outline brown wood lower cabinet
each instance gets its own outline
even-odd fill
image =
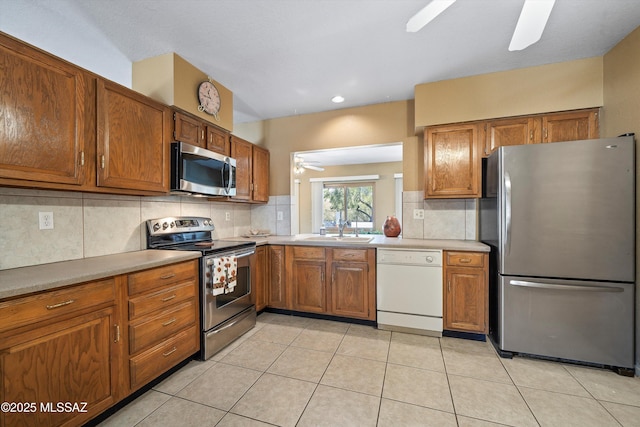
[[[268,252],[266,246],[258,246],[256,249],[256,259],[254,271],[252,271],[254,288],[252,290],[252,297],[257,312],[261,311],[267,306],[268,302]]]
[[[450,330],[485,334],[488,333],[488,254],[477,252],[461,252],[445,251],[444,280],[444,303],[443,322],[445,330]]]
[[[198,261],[194,260],[134,273],[0,301],[0,401],[16,405],[13,411],[0,411],[0,426],[80,426],[197,352],[199,348]],[[73,411],[58,408],[57,402],[77,404],[77,409]]]
[[[282,308],[298,311],[369,320],[375,320],[375,249],[314,247],[306,246],[286,246],[286,281],[285,286],[289,304]]]
[[[197,261],[190,261],[131,274],[127,276],[128,316],[128,328],[129,386],[131,391],[135,391],[176,364],[199,350],[198,265]]]
[[[115,279],[111,279],[39,294],[0,302],[0,370],[2,377],[0,392],[0,401],[23,406],[0,412],[0,426],[32,425],[53,426],[73,426],[80,425],[110,407],[122,397],[118,378],[121,344],[118,340],[117,327],[119,322],[116,301]],[[76,403],[85,411],[56,411],[58,402]],[[94,296],[91,291],[94,286],[97,291]]]
[[[268,265],[267,269],[268,279],[267,290],[268,288],[268,306],[276,308],[287,309],[291,307],[288,299],[287,290],[285,284],[285,247],[281,245],[269,245],[267,259]]]

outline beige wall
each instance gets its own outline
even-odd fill
[[[191,64],[175,53],[169,53],[162,55],[145,59],[132,64],[132,88],[137,91],[165,104],[175,106],[229,131],[233,131],[233,93],[223,85],[213,79],[211,81],[219,92],[221,105],[217,120],[214,116],[198,110],[199,103],[197,92],[200,83],[209,79],[208,75]]]
[[[311,217],[311,195],[310,178],[356,176],[377,174],[381,177],[375,181],[374,192],[374,227],[381,231],[383,223],[387,215],[395,214],[395,184],[394,173],[402,173],[402,162],[390,162],[388,163],[364,164],[325,167],[323,172],[307,170],[301,175],[296,175],[296,179],[300,179],[299,196],[299,219],[300,233],[307,233],[318,232],[318,230],[312,230]]]
[[[415,89],[415,123],[416,127],[540,113],[603,106],[602,81],[603,77],[602,56],[578,60],[480,75],[417,85]]]
[[[332,111],[267,120],[258,125],[254,123],[236,125],[235,134],[269,149],[271,157],[270,195],[290,195],[290,152],[343,147],[379,144],[397,142],[403,142],[414,135],[413,116],[414,118],[413,101],[409,100]]]
[[[270,194],[275,196],[291,194],[290,171],[284,166],[289,164],[290,152],[395,142],[403,142],[403,157],[404,191],[414,191],[423,189],[423,148],[421,127],[428,125],[594,107],[603,106],[603,57],[580,60],[418,85],[415,90],[416,100],[401,101],[269,120],[244,124],[236,124],[234,134],[269,149],[271,154]]]
[[[632,132],[636,134],[636,142],[640,136],[640,72],[640,26],[630,34],[604,56],[604,106],[601,118],[600,128],[602,137],[614,137],[620,134]],[[640,228],[636,225],[636,375],[640,375],[640,290],[638,285],[640,280]],[[640,151],[636,145],[636,206],[640,206]],[[640,224],[640,211],[636,208],[636,224]]]

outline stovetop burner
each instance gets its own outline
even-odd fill
[[[213,240],[212,236],[212,232],[215,228],[213,222],[210,218],[200,217],[167,217],[147,221],[147,247],[150,249],[161,249],[191,251],[200,251],[203,255],[210,254],[232,249],[250,248],[255,247],[255,242],[250,241],[244,242],[240,241],[218,240]]]

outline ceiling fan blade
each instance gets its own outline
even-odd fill
[[[305,163],[301,165],[303,168],[312,170],[317,171],[324,171],[325,169],[321,167],[310,165]]]
[[[409,20],[406,25],[406,32],[417,32],[425,26],[452,5],[457,0],[432,0],[429,4],[418,12],[412,17]]]
[[[556,0],[525,0],[521,13],[519,18],[509,47],[509,51],[515,51],[524,49],[540,40],[541,37]]]

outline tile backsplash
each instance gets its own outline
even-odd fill
[[[213,238],[226,238],[246,234],[252,226],[252,212],[260,212],[261,206],[224,202],[211,202],[204,199],[180,196],[152,197],[106,195],[100,194],[6,188],[0,188],[0,270],[103,255],[135,251],[146,248],[146,234],[143,223],[148,219],[169,216],[203,216],[212,218],[216,227]],[[38,212],[53,212],[54,229],[40,230],[38,224]],[[275,222],[276,214],[274,210],[274,220],[272,228],[260,221],[261,228],[277,232]],[[285,213],[288,219],[290,208]]]
[[[424,200],[424,193],[420,191],[404,191],[403,196],[403,208],[402,235],[405,238],[430,239],[449,239],[476,240],[477,208],[477,199],[438,199]],[[413,219],[414,209],[424,209],[424,219]]]

